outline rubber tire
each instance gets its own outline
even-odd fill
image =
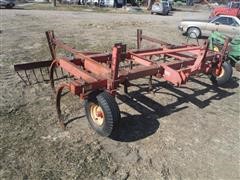
[[[164,12],[163,15],[166,16],[169,14],[169,10],[168,12]]]
[[[198,36],[196,38],[202,37],[201,36],[201,30],[199,28],[195,27],[191,27],[187,29],[187,33],[186,33],[188,37],[190,37],[191,31],[196,30],[198,31],[198,34],[194,33]]]
[[[232,77],[233,70],[231,65],[227,62],[224,62],[222,65],[223,70],[224,68],[224,73],[221,77],[217,77],[213,75],[211,75],[210,80],[211,80],[213,84],[220,86],[221,86],[227,83]]]
[[[115,98],[108,93],[104,91],[102,92],[93,92],[93,93],[89,95],[88,99],[85,100],[84,103],[85,112],[90,125],[94,131],[95,130],[99,135],[106,137],[111,137],[115,136],[119,126],[120,115],[120,111],[117,103],[116,102]],[[104,113],[105,119],[102,125],[100,126],[95,123],[94,122],[90,114],[90,103],[92,102],[98,104],[102,109]]]

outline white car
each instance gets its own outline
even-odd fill
[[[170,10],[169,3],[166,1],[162,1],[161,3],[157,2],[156,2],[152,5],[151,14],[157,14],[168,15]]]
[[[178,28],[181,31],[185,34],[191,37],[200,37],[204,35],[206,36],[210,35],[212,31],[218,31],[227,35],[231,37],[233,37],[240,34],[240,20],[238,17],[225,15],[221,15],[209,20],[182,20]]]

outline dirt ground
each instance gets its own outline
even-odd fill
[[[127,43],[129,48],[136,48],[136,29],[140,28],[149,35],[177,45],[187,40],[177,30],[177,26],[182,18],[208,18],[209,10],[189,11],[175,11],[172,16],[161,16],[145,14],[137,14],[58,11],[13,9],[9,10],[1,9],[1,18],[0,89],[0,179],[165,179],[224,179],[229,180],[240,179],[240,170],[239,109],[239,72],[234,71],[232,81],[224,88],[214,87],[206,76],[199,76],[191,78],[187,84],[178,89],[160,80],[154,79],[154,93],[147,93],[148,79],[133,80],[133,85],[130,89],[129,95],[125,95],[121,88],[117,99],[121,112],[122,119],[120,124],[119,137],[114,140],[98,136],[90,129],[82,107],[82,102],[69,94],[63,97],[63,109],[69,122],[66,131],[60,130],[57,120],[54,101],[54,97],[49,84],[39,84],[25,87],[13,70],[13,64],[34,61],[45,60],[50,58],[44,31],[53,29],[58,37],[82,50],[109,51],[114,43],[120,42]]]

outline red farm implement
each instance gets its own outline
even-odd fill
[[[64,120],[61,114],[60,102],[63,89],[65,89],[85,100],[84,103],[86,115],[90,124],[96,132],[103,136],[110,136],[114,134],[118,128],[118,123],[121,117],[118,105],[114,99],[117,89],[121,83],[124,87],[124,92],[127,93],[130,84],[129,81],[140,78],[149,77],[149,88],[152,89],[152,77],[162,78],[176,87],[186,83],[189,77],[196,74],[203,73],[209,75],[212,82],[217,85],[222,85],[231,79],[232,73],[232,67],[226,62],[224,62],[228,41],[227,39],[221,52],[217,53],[209,50],[207,41],[202,45],[183,45],[177,46],[166,43],[162,41],[151,38],[142,34],[142,30],[137,30],[137,50],[127,50],[126,46],[120,43],[114,45],[111,53],[81,52],[63,43],[55,37],[53,31],[46,32],[52,59],[53,60],[14,65],[14,69],[26,84],[31,84],[27,70],[31,70],[36,80],[40,81],[33,69],[40,69],[44,82],[47,78],[43,76],[42,68],[47,67],[49,74],[49,80],[53,90],[56,95],[56,107],[60,125],[65,128]],[[62,73],[62,75],[67,74],[71,77],[71,81],[62,82],[55,88],[55,82],[54,75],[57,71]],[[146,49],[141,49],[142,40],[158,44],[158,48]],[[57,57],[57,51],[59,48],[71,53],[73,57]],[[23,77],[22,72],[25,72],[25,80]]]

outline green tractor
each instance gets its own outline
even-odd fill
[[[227,62],[228,60],[229,62],[229,63],[239,71],[240,71],[240,35],[236,36],[231,40],[231,41],[228,46]],[[208,39],[209,39],[209,49],[215,51],[221,51],[222,46],[223,47],[225,40],[228,37],[223,34],[216,31],[210,35]]]

